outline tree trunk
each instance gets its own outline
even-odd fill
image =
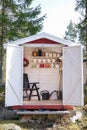
[[[86,27],[86,46],[85,44],[86,50],[85,54],[86,56],[86,69],[87,67],[87,24]],[[86,3],[86,7],[85,11],[86,17],[86,22],[87,20],[87,0]],[[87,73],[86,75],[86,86],[87,84]]]
[[[3,0],[2,13],[2,22],[1,29],[2,27],[1,32],[0,45],[0,86],[2,86],[3,76],[3,59],[4,51],[3,47],[4,39],[4,14],[5,10],[4,5],[4,0]]]

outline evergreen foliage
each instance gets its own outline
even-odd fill
[[[80,14],[80,20],[79,18],[80,22],[76,25],[74,27],[74,23],[71,23],[71,21],[67,27],[67,31],[65,31],[65,37],[64,38],[72,41],[72,37],[74,42],[76,38],[77,35],[77,38],[78,42],[84,45],[84,51],[83,55],[84,57],[83,58],[85,62],[86,60],[86,68],[87,66],[87,0],[76,0],[76,4],[75,11],[79,12]],[[86,77],[86,85],[87,83],[87,75]]]
[[[80,17],[80,21],[78,25],[79,33],[79,39],[80,43],[81,43],[85,45],[87,44],[87,0],[76,0],[76,6],[75,10],[79,12],[81,16]]]
[[[19,39],[17,38],[22,38],[27,36],[32,35],[40,31],[41,31],[41,30],[43,26],[43,21],[45,17],[45,15],[41,17],[39,17],[39,16],[41,12],[41,8],[39,4],[37,7],[31,7],[31,2],[32,4],[33,0],[0,0],[0,28],[1,34],[3,38],[3,41],[6,42],[12,40]]]
[[[77,31],[78,33],[77,25],[71,20],[68,26],[67,27],[67,31],[66,29],[64,39],[69,40],[73,42],[75,42],[75,41],[77,38]]]
[[[67,31],[65,31],[65,35],[64,38],[68,40],[75,41],[77,39],[79,43],[83,44],[84,46],[84,60],[86,60],[87,62],[87,0],[76,0],[76,4],[75,11],[78,11],[81,15],[80,16],[80,20],[79,18],[80,22],[78,24],[74,24],[74,22],[70,21],[69,25],[67,27]]]
[[[3,47],[3,43],[14,40],[28,36],[35,34],[40,31],[43,27],[43,23],[45,16],[44,14],[44,16],[40,16],[41,10],[41,8],[39,4],[37,7],[31,7],[31,5],[33,1],[34,0],[0,0],[0,82],[2,79],[2,75],[3,59],[4,52]]]
[[[78,24],[79,34],[79,38],[80,44],[81,42],[84,46],[84,61],[87,61],[87,0],[76,0],[76,6],[75,10],[78,11],[81,15],[80,19],[80,23]],[[86,82],[87,82],[87,81],[86,80]]]

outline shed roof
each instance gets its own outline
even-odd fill
[[[73,42],[60,38],[47,33],[41,32],[43,33],[39,33],[28,37],[23,38],[13,41],[6,43],[9,44],[14,44],[18,45],[16,44],[20,45],[18,44],[32,43],[34,42],[34,44],[36,40],[42,39],[47,39],[51,41],[54,41],[56,45],[58,42],[59,44],[68,45],[75,44]],[[42,41],[43,41],[44,40],[42,40]]]

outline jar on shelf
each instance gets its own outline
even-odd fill
[[[37,64],[37,68],[39,68],[39,64]]]
[[[42,62],[40,65],[40,68],[44,68],[44,64]]]
[[[53,63],[49,65],[51,66],[49,67],[54,68],[54,64]]]
[[[46,55],[47,58],[49,55],[49,53],[47,51],[45,55]]]
[[[32,64],[32,68],[36,68],[36,64]]]
[[[38,63],[41,63],[43,61],[40,59],[38,59]]]
[[[46,61],[46,59],[41,60],[45,63]]]
[[[46,68],[50,68],[50,64],[49,63],[45,63],[44,66]]]
[[[51,61],[51,59],[47,59],[47,62],[50,63]]]
[[[42,52],[42,56],[45,56],[45,52]]]
[[[57,55],[54,51],[53,56],[54,57],[58,56]]]
[[[52,57],[52,54],[53,53],[49,52],[49,57]]]
[[[33,62],[36,63],[37,61],[37,59],[33,59]]]
[[[60,55],[61,54],[57,53],[57,57],[60,57]]]
[[[55,61],[55,59],[52,59],[53,64]]]
[[[55,64],[55,68],[59,68],[59,64]]]
[[[32,56],[36,57],[38,55],[36,49],[34,52],[33,50]]]

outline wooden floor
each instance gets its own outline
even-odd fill
[[[41,101],[35,100],[31,100],[29,101],[25,101],[23,102],[25,106],[26,105],[59,105],[57,104],[62,105],[62,100],[39,100]]]
[[[32,100],[28,101],[24,101],[24,105],[62,105],[62,100],[39,100],[41,101],[35,100]]]

